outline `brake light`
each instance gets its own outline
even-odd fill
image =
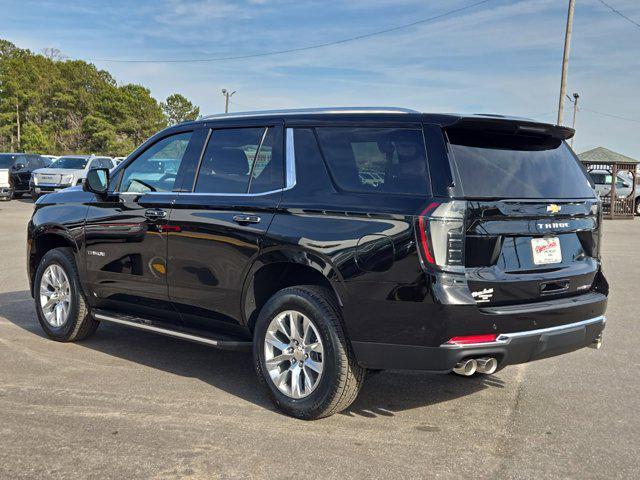
[[[434,259],[430,249],[429,242],[427,238],[427,220],[425,216],[432,210],[437,207],[440,203],[434,202],[429,205],[423,210],[418,218],[420,241],[424,258],[428,264],[435,265]]]
[[[426,268],[435,268],[450,271],[463,271],[464,267],[464,215],[467,203],[463,201],[452,201],[444,203],[431,202],[418,216],[416,228],[422,265]]]
[[[498,334],[482,334],[478,335],[460,336],[452,337],[446,344],[465,345],[483,343],[494,342],[497,338]]]

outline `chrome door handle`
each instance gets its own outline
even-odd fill
[[[162,209],[156,208],[158,209],[147,209],[145,212],[145,217],[150,220],[154,221],[162,219],[166,217],[167,215],[166,211]]]
[[[254,215],[235,215],[233,218],[234,222],[241,224],[247,224],[251,223],[255,224],[260,222],[261,220],[260,216]]]

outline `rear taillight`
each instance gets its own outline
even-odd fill
[[[451,201],[443,203],[434,202],[429,204],[420,214],[417,219],[416,226],[421,262],[426,269],[436,269],[457,272],[464,272],[464,218],[466,206],[466,201]]]

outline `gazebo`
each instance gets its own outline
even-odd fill
[[[602,196],[603,213],[605,218],[616,219],[633,219],[635,211],[635,203],[636,191],[638,188],[638,167],[639,161],[634,159],[602,147],[598,147],[582,153],[578,155],[588,172],[599,171],[605,171],[610,175],[611,183],[609,192]],[[616,185],[618,178],[618,172],[629,172],[630,176],[629,179],[633,185],[631,193],[623,196],[619,196],[616,190]]]

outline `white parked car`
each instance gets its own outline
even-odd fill
[[[32,173],[30,188],[32,198],[35,200],[41,195],[59,190],[80,184],[86,177],[89,170],[97,168],[106,168],[110,169],[114,168],[114,164],[111,158],[107,157],[90,155],[69,155],[67,156],[62,156],[47,168],[39,169]]]
[[[11,186],[9,179],[9,170],[13,164],[15,160],[14,156],[9,154],[0,154],[0,200],[10,200],[12,196]]]

